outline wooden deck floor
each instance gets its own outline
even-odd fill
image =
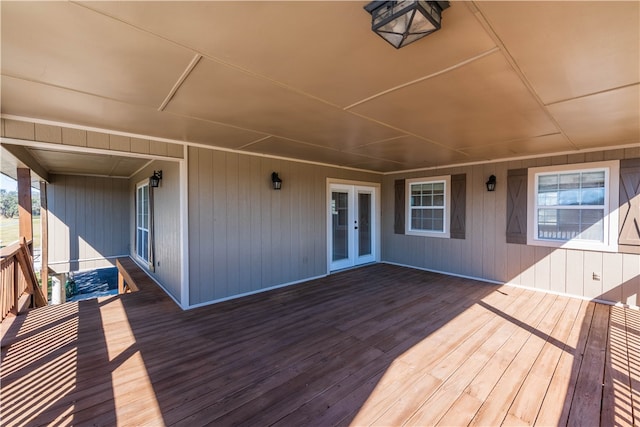
[[[147,289],[137,293],[35,310],[9,324],[2,345],[0,412],[2,425],[265,425],[524,425],[640,425],[640,312],[382,264],[344,272],[284,289],[184,312],[158,289]]]

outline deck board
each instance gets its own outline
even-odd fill
[[[306,283],[183,312],[154,284],[146,284],[139,292],[43,308],[22,315],[3,326],[0,414],[3,425],[234,425],[466,425],[470,423],[488,425],[595,425],[594,419],[605,425],[638,425],[640,410],[640,315],[638,311],[384,264],[378,264],[336,274]]]

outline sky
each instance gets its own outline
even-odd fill
[[[13,179],[3,174],[0,174],[0,189],[4,189],[8,191],[17,191],[17,182]]]

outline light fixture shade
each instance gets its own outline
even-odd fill
[[[159,187],[160,180],[162,179],[162,171],[155,171],[155,169],[153,174],[149,179],[149,183],[150,187],[156,188]]]
[[[491,175],[489,178],[489,180],[485,183],[488,191],[490,192],[495,191],[496,181],[496,177],[495,175]]]
[[[441,25],[441,15],[443,10],[449,7],[449,1],[399,0],[401,1],[374,1],[366,5],[364,9],[372,15],[372,30],[383,38],[397,49],[405,46],[440,29]]]
[[[271,176],[272,180],[273,188],[275,190],[280,190],[282,185],[282,180],[281,180],[276,172],[273,172]]]

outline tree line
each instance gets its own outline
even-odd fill
[[[6,218],[13,218],[18,216],[18,196],[17,191],[8,191],[4,189],[0,189],[0,215]],[[40,197],[32,197],[32,215],[36,216],[40,215]]]

